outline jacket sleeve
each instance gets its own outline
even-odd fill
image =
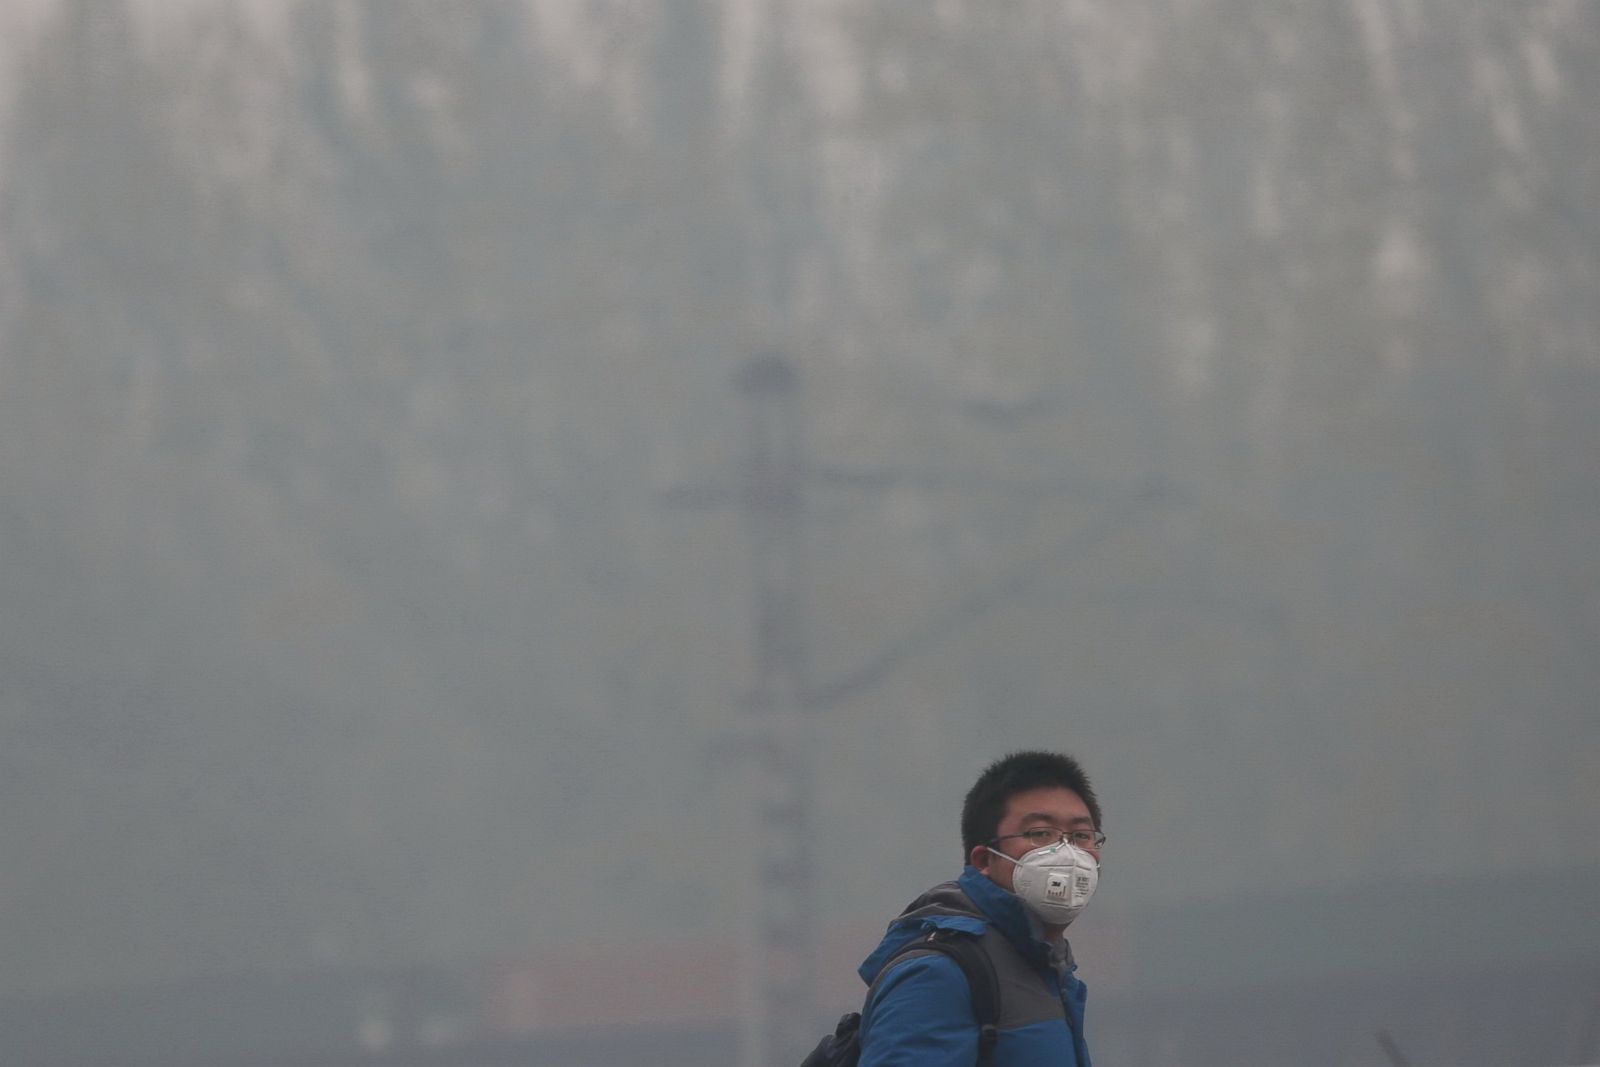
[[[958,964],[947,956],[933,954],[909,958],[893,965],[878,979],[864,1009],[861,1022],[859,1067],[974,1067],[977,1061],[978,1027],[967,982]]]

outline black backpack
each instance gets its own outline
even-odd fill
[[[979,1024],[978,1066],[987,1067],[992,1063],[999,1013],[998,984],[992,963],[976,935],[947,929],[936,929],[902,947],[883,967],[884,972],[905,954],[918,950],[934,950],[953,958],[961,968],[969,985],[974,1013]],[[858,1012],[850,1012],[842,1016],[833,1034],[824,1037],[799,1067],[856,1067],[860,1054],[859,1028],[862,1015]]]

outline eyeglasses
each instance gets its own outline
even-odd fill
[[[1075,830],[1063,830],[1055,827],[1041,826],[1032,828],[1016,833],[999,836],[991,841],[990,846],[1011,838],[1022,838],[1028,843],[1030,850],[1051,846],[1066,841],[1077,847],[1085,849],[1101,849],[1107,841],[1107,836],[1100,831],[1083,829]]]

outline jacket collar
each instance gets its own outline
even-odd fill
[[[1019,897],[1000,886],[974,867],[967,865],[958,880],[960,888],[997,930],[1004,934],[1027,958],[1057,970],[1057,962],[1052,960],[1052,946],[1040,938],[1040,925],[1027,910]],[[1074,967],[1069,948],[1064,961],[1069,970]]]
[[[1067,974],[1075,968],[1068,947],[1059,942],[1055,950],[1039,937],[1039,926],[1019,898],[968,865],[956,881],[939,884],[917,898],[890,924],[881,942],[862,964],[858,973],[869,986],[886,963],[908,943],[934,929],[952,929],[980,936],[990,925],[1012,942],[1024,957],[1047,969],[1059,972],[1064,961]]]

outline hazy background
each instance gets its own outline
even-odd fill
[[[847,690],[817,716],[819,903],[841,950],[834,1015],[857,995],[849,969],[906,899],[957,869],[960,796],[985,762],[1017,746],[1065,747],[1091,769],[1107,814],[1106,876],[1076,939],[1084,975],[1110,1013],[1090,1019],[1100,1063],[1244,1063],[1185,1043],[1116,1051],[1149,998],[1220,986],[1325,989],[1330,973],[1461,977],[1555,968],[1526,1064],[1576,1062],[1600,1022],[1600,123],[1600,9],[1585,0],[883,0],[192,0],[38,0],[5,8],[0,191],[0,993],[20,1004],[243,975],[482,967],[684,942],[736,947],[752,912],[750,771],[739,758],[754,662],[752,549],[735,495],[747,413],[734,374],[759,352],[793,360],[807,439],[805,630],[813,677]],[[1378,1008],[1322,1021],[1351,1035],[1314,1062],[1383,1064],[1379,1025],[1422,1062],[1509,1063],[1444,1019]]]

